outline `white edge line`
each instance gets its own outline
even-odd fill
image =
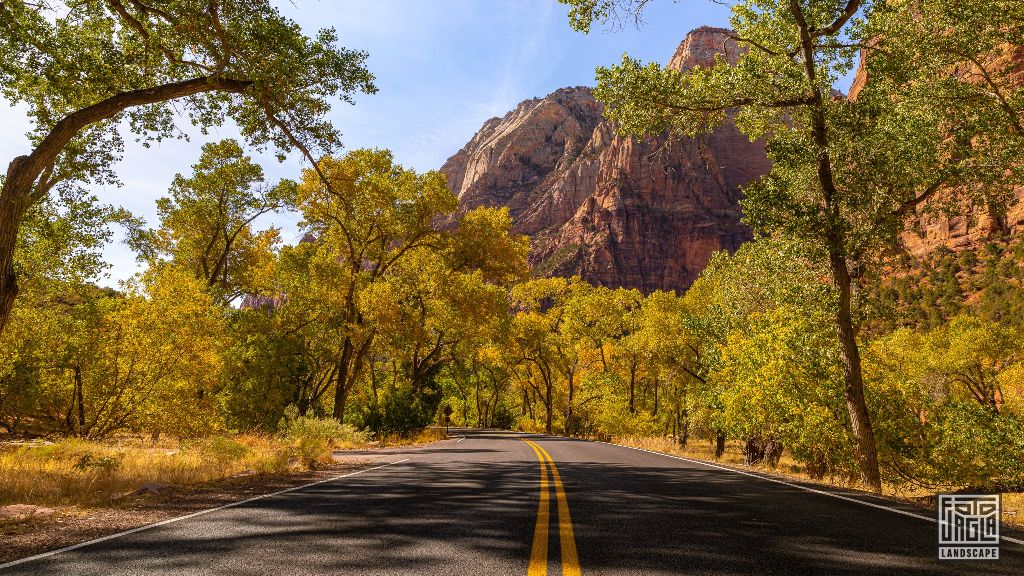
[[[200,516],[225,509],[240,506],[245,504],[337,480],[408,461],[408,458],[373,467],[363,469],[337,476],[302,485],[288,488],[211,508],[150,524],[50,551],[5,563],[0,565],[0,570],[82,548],[147,530]]]
[[[939,520],[931,517],[873,503],[823,490],[813,488],[762,475],[715,464],[701,460],[693,459],[635,447],[594,440],[595,442],[627,449],[635,450],[723,470],[767,481],[834,498],[900,514],[929,521],[937,524]],[[999,536],[1003,540],[1024,546],[1024,540],[1014,538],[1006,536]]]

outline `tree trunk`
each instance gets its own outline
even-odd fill
[[[365,341],[360,344],[357,351],[350,338],[346,338],[337,371],[337,379],[333,410],[333,417],[340,422],[344,422],[344,415],[348,394],[361,375],[365,362],[365,358],[373,339],[372,335],[367,337]]]
[[[677,405],[680,406],[679,410],[681,422],[681,437],[679,440],[679,445],[684,447],[688,443],[689,433],[689,416],[687,396],[687,386],[685,382],[680,388],[679,401]]]
[[[631,414],[635,414],[635,395],[636,373],[636,366],[633,362],[630,367],[629,399],[629,405],[628,407]]]
[[[499,399],[500,391],[495,387],[495,392],[491,399],[491,401],[488,405],[487,412],[487,416],[485,420],[485,424],[487,428],[494,428],[494,417]]]
[[[841,346],[841,360],[843,364],[845,385],[845,397],[853,434],[857,443],[857,456],[862,484],[874,492],[881,493],[881,482],[876,443],[865,399],[860,355],[852,320],[851,307],[851,280],[845,258],[835,250],[830,250],[830,264],[834,281],[839,297],[839,304],[835,320],[838,336]]]
[[[33,180],[27,180],[23,173],[23,156],[10,163],[5,182],[0,194],[0,332],[1,334],[10,316],[19,289],[14,268],[14,255],[21,222],[29,205],[29,196]]]
[[[812,133],[818,151],[817,160],[817,177],[821,188],[823,205],[827,221],[825,233],[833,282],[839,296],[839,304],[835,319],[844,371],[846,401],[853,434],[857,443],[857,455],[861,478],[864,485],[877,493],[882,492],[875,440],[865,401],[860,357],[851,314],[851,279],[847,263],[844,237],[841,229],[837,187],[830,160],[828,131],[825,113],[826,99],[818,87],[815,37],[823,34],[822,30],[812,31],[798,0],[790,0],[790,10],[794,17],[798,30],[808,86],[814,95],[810,108]],[[835,34],[860,8],[858,0],[850,0],[844,11],[825,34]]]
[[[655,377],[653,382],[654,388],[654,398],[653,415],[657,417],[659,410],[659,378]]]
[[[78,428],[81,429],[85,426],[84,391],[83,383],[80,366],[75,365],[74,376],[77,399],[78,423]]]
[[[344,417],[348,394],[348,386],[340,386],[336,391],[333,409],[333,417],[340,422],[344,423]]]
[[[480,382],[476,380],[475,393],[476,415],[476,426],[481,427],[485,417],[484,411],[482,407],[480,393]]]
[[[681,410],[680,418],[681,422],[681,433],[678,442],[680,446],[684,447],[687,445],[689,437],[689,420],[688,409],[684,407]]]
[[[545,378],[546,396],[545,400],[546,416],[546,432],[549,436],[553,433],[552,422],[553,424],[552,416],[553,418],[552,409],[552,384],[550,374],[547,374]]]
[[[568,402],[566,412],[566,418],[564,428],[564,436],[571,436],[571,427],[573,416],[573,410],[575,390],[574,378],[574,374],[570,374],[568,381]]]

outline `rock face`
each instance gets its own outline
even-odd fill
[[[663,135],[642,140],[618,137],[612,125],[601,118],[602,108],[587,87],[563,88],[545,97],[525,101],[502,118],[489,119],[471,141],[440,168],[464,207],[508,206],[514,221],[514,231],[532,237],[531,262],[540,275],[578,275],[596,284],[652,290],[683,290],[691,284],[716,250],[734,250],[752,234],[740,221],[740,187],[768,171],[770,165],[761,142],[752,143],[729,123],[706,136],[689,140]],[[716,53],[733,62],[740,52],[726,30],[702,27],[690,33],[669,61],[669,66],[678,70],[714,65]]]

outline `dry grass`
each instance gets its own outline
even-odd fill
[[[714,456],[714,443],[703,440],[692,439],[686,446],[679,446],[674,439],[667,437],[614,437],[612,443],[639,448],[701,460],[712,461],[728,465],[742,465],[743,461],[742,446],[738,441],[729,441],[726,445],[726,450],[722,457],[716,460]],[[787,458],[783,456],[783,461]]]
[[[1003,523],[1011,524],[1020,527],[1024,527],[1024,493],[1002,493],[1001,504],[1002,519]]]
[[[262,435],[241,435],[230,437],[212,437],[197,441],[166,441],[158,445],[133,439],[99,442],[76,439],[65,439],[54,443],[16,446],[0,446],[0,504],[22,503],[51,506],[70,505],[93,506],[108,503],[149,483],[180,485],[195,485],[242,474],[265,475],[303,470],[333,462],[332,449],[336,447],[357,447],[362,439],[342,439],[302,438]]]
[[[747,466],[743,462],[742,444],[736,440],[727,443],[725,452],[721,458],[714,459],[714,444],[705,440],[692,440],[684,447],[680,447],[672,438],[660,437],[622,437],[611,440],[617,444],[712,462],[809,483],[821,484],[833,487],[859,489],[859,483],[846,478],[833,477],[822,479],[813,479],[806,472],[804,467],[793,459],[786,450],[775,469],[767,466]],[[1002,522],[1006,524],[1024,527],[1024,493],[1003,493],[1002,498]],[[935,492],[922,489],[912,489],[901,486],[887,485],[882,487],[884,494],[919,504],[934,502]]]
[[[263,475],[298,472],[334,463],[333,451],[339,449],[362,449],[377,445],[417,445],[441,440],[447,437],[445,428],[427,428],[410,437],[388,437],[379,442],[371,442],[368,435],[333,420],[294,417],[278,435],[257,435],[215,436],[193,441],[164,440],[158,444],[130,437],[99,442],[70,438],[51,443],[0,444],[0,504],[31,504],[45,506],[76,506],[90,507],[107,505],[147,484],[164,484],[180,486],[198,485],[239,475]]]
[[[444,428],[438,427],[429,427],[421,430],[412,436],[386,435],[380,439],[380,446],[400,446],[426,444],[446,439],[448,436]]]

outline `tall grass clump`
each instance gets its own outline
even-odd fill
[[[288,406],[278,426],[278,437],[290,448],[292,457],[305,466],[312,467],[333,462],[333,449],[338,448],[352,448],[367,445],[368,433],[360,431],[351,425],[342,423],[332,418],[321,418],[301,416],[295,406]]]

